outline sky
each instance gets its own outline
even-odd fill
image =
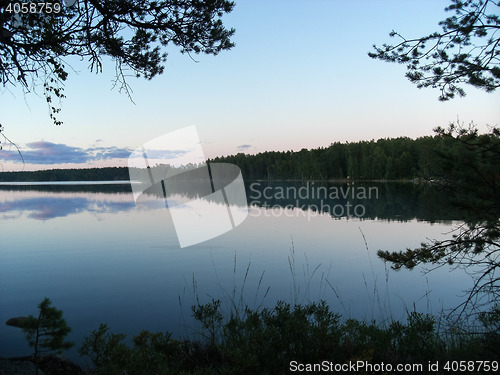
[[[449,15],[444,10],[450,1],[434,0],[409,1],[391,0],[370,1],[300,0],[238,0],[232,13],[223,17],[224,25],[235,28],[235,47],[216,56],[196,55],[197,63],[171,46],[164,74],[151,80],[129,78],[133,102],[113,85],[115,69],[113,60],[105,60],[102,74],[89,73],[87,60],[67,59],[70,68],[60,115],[63,125],[55,126],[49,116],[49,111],[41,92],[24,94],[19,87],[0,87],[0,119],[5,135],[19,146],[25,161],[23,165],[17,151],[2,140],[3,149],[0,153],[1,171],[106,166],[126,166],[130,153],[149,141],[173,131],[195,125],[205,158],[245,152],[251,154],[272,150],[284,151],[326,147],[333,143],[406,136],[413,138],[432,134],[436,126],[446,126],[457,119],[467,124],[472,121],[483,131],[500,123],[500,91],[489,93],[466,86],[467,97],[438,102],[439,91],[435,89],[419,89],[405,78],[405,66],[373,60],[367,56],[373,45],[393,42],[388,35],[393,29],[408,37],[419,37],[440,30],[438,23]]]

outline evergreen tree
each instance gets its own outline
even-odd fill
[[[418,38],[408,39],[395,31],[390,32],[390,36],[399,39],[399,43],[392,45],[385,44],[381,47],[374,46],[374,52],[369,53],[370,57],[390,62],[395,62],[406,65],[407,69],[406,77],[419,88],[424,87],[440,88],[441,94],[438,99],[444,101],[454,98],[456,94],[463,97],[466,93],[462,85],[467,84],[491,92],[500,86],[500,39],[498,32],[500,25],[500,18],[498,14],[500,2],[492,0],[451,0],[451,4],[444,10],[455,13],[439,23],[443,30]]]
[[[437,267],[450,266],[463,269],[472,276],[474,282],[465,300],[453,310],[458,313],[458,317],[465,316],[478,312],[484,313],[484,308],[490,308],[492,313],[498,312],[500,305],[500,278],[498,274],[500,251],[500,129],[493,128],[489,134],[478,134],[477,129],[472,126],[468,128],[457,125],[452,125],[446,130],[440,128],[436,130],[443,144],[432,173],[462,217],[464,223],[457,228],[451,238],[443,240],[435,240],[422,243],[420,247],[396,252],[379,250],[378,255],[383,259],[392,263],[394,269],[406,268],[411,269],[420,264],[432,264]]]
[[[115,84],[130,95],[129,87],[126,81],[127,69],[135,76],[150,79],[162,73],[167,56],[166,47],[174,45],[182,52],[190,55],[202,53],[216,55],[222,51],[231,49],[234,45],[230,39],[234,33],[234,29],[227,29],[220,20],[223,15],[232,11],[235,3],[224,0],[201,1],[181,0],[125,0],[115,1],[93,0],[68,1],[56,0],[51,2],[32,2],[0,1],[0,82],[5,86],[21,85],[27,92],[32,91],[38,84],[43,84],[43,92],[50,109],[50,115],[56,125],[62,122],[56,117],[60,109],[54,102],[64,97],[64,84],[70,72],[66,62],[67,57],[75,57],[89,61],[89,70],[98,73],[102,72],[104,57],[111,57],[115,63],[116,77]],[[22,10],[16,12],[16,5]]]
[[[38,305],[39,312],[38,317],[31,315],[25,318],[16,318],[17,324],[10,324],[18,327],[22,329],[30,346],[34,349],[34,354],[36,369],[38,375],[38,365],[41,354],[48,352],[55,352],[59,353],[63,350],[71,348],[75,343],[64,341],[66,336],[71,330],[63,317],[63,312],[52,305],[52,303],[49,298],[44,298],[42,302]]]

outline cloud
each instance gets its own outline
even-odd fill
[[[25,151],[21,151],[25,160],[25,162],[35,164],[47,164],[70,163],[86,163],[90,161],[90,156],[84,149],[63,144],[57,144],[49,142],[40,141],[38,142],[27,143],[29,150]]]
[[[145,151],[149,159],[175,159],[183,156],[187,154],[190,150],[159,150],[149,149]]]
[[[103,147],[83,148],[75,147],[64,144],[41,141],[28,143],[26,148],[20,150],[26,164],[41,164],[45,165],[56,164],[84,164],[99,160],[104,160],[126,158],[130,155],[131,150],[126,148],[108,147]],[[0,161],[8,161],[21,164],[22,160],[16,149],[5,149],[0,152]]]
[[[237,150],[242,151],[249,150],[247,149],[254,147],[251,145],[247,144],[243,144],[238,146],[237,145]]]
[[[126,148],[108,147],[96,147],[87,149],[87,152],[94,154],[94,160],[99,160],[127,158],[131,155],[132,150]]]

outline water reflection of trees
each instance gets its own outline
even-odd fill
[[[55,192],[53,193],[61,192],[61,193],[65,192],[98,193],[108,193],[112,194],[117,193],[131,193],[132,189],[130,184],[116,183],[118,184],[93,184],[85,185],[81,184],[47,185],[0,185],[0,191],[22,191],[45,192]]]
[[[337,184],[316,182],[314,187],[325,187],[328,191],[332,188],[345,192],[356,187],[355,192],[376,188],[378,197],[374,194],[367,194],[365,199],[361,193],[359,198],[350,194],[348,198],[341,195],[332,199],[321,197],[312,197],[308,199],[297,199],[293,197],[281,197],[277,199],[266,199],[262,198],[252,200],[250,197],[258,195],[255,191],[258,187],[261,192],[268,187],[282,186],[286,188],[300,189],[305,184],[296,182],[282,183],[263,182],[258,185],[253,185],[250,189],[250,184],[247,184],[247,195],[255,205],[262,206],[259,202],[269,206],[287,207],[291,206],[296,208],[316,210],[321,207],[332,208],[338,205],[345,207],[349,204],[352,208],[361,205],[364,209],[363,219],[378,219],[404,221],[416,219],[431,222],[457,220],[461,219],[457,211],[452,209],[445,192],[436,187],[429,184],[397,183],[375,183]],[[329,210],[325,212],[337,218],[339,211]]]
[[[320,211],[323,207],[323,212],[337,218],[347,216],[347,212],[333,211],[334,207],[349,205],[353,207],[363,205],[363,219],[375,219],[405,221],[417,219],[429,222],[459,220],[463,219],[457,210],[449,204],[446,192],[431,184],[395,183],[332,183],[316,182],[307,184],[300,182],[246,182],[247,201],[249,205],[260,207],[289,208],[316,211]],[[38,195],[35,200],[31,197],[20,197],[10,202],[0,202],[0,211],[27,210],[34,212],[42,208],[46,212],[53,212],[50,216],[42,215],[45,219],[61,216],[54,213],[52,208],[63,207],[62,216],[88,210],[91,203],[101,202],[103,212],[106,205],[112,206],[112,212],[128,211],[134,206],[130,184],[123,185],[59,185],[29,186],[0,186],[0,191],[44,192],[55,193],[48,196]],[[202,198],[197,184],[186,184],[184,180],[170,182],[168,195],[178,195],[189,200]],[[308,186],[310,191],[317,188],[341,192],[334,198],[309,194],[309,199],[304,193],[300,196],[273,194],[282,191],[297,191],[302,188],[302,193]],[[165,199],[160,185],[144,192],[146,200]],[[102,198],[94,197],[87,199],[70,199],[63,193],[103,193]],[[112,195],[130,196],[130,200],[117,204],[105,198]],[[365,198],[352,197],[352,188],[356,192],[371,189],[372,195]],[[342,196],[348,190],[349,197]],[[156,204],[156,209],[165,206]]]
[[[248,205],[269,208],[288,208],[317,211],[322,211],[336,218],[348,216],[346,210],[340,215],[341,210],[335,210],[335,207],[349,207],[363,206],[363,219],[376,219],[404,221],[416,219],[430,222],[460,220],[462,219],[458,211],[451,206],[445,191],[434,185],[426,183],[419,184],[413,183],[378,183],[374,182],[356,183],[299,182],[289,181],[257,181],[245,183]],[[170,185],[171,189],[168,193],[194,199],[198,199],[202,197],[195,184],[189,185],[182,181]],[[145,194],[152,194],[160,198],[164,197],[160,189],[152,189]],[[310,194],[292,194],[293,191],[297,192],[301,189],[306,189]],[[339,192],[339,194],[317,194],[318,191]],[[366,192],[365,196],[361,194],[362,190]]]

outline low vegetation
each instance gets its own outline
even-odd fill
[[[134,337],[131,345],[127,345],[125,335],[111,333],[106,325],[102,325],[85,339],[79,351],[81,355],[91,359],[93,374],[277,374],[292,373],[304,364],[317,364],[330,365],[351,363],[376,364],[422,364],[426,370],[429,363],[439,362],[443,368],[448,361],[490,361],[490,366],[499,366],[492,361],[500,355],[499,319],[500,309],[483,316],[481,328],[473,332],[467,332],[462,328],[445,329],[434,316],[413,312],[409,314],[406,322],[393,321],[387,324],[360,321],[352,319],[342,320],[341,316],[332,312],[325,302],[293,306],[284,302],[278,302],[274,308],[267,308],[257,311],[246,308],[243,314],[233,314],[225,320],[218,299],[210,303],[193,307],[193,315],[202,326],[198,340],[175,341],[169,333],[156,333],[145,331]],[[371,373],[366,367],[357,373]]]
[[[84,370],[68,361],[50,354],[38,358],[41,352],[32,341],[46,337],[39,346],[60,353],[73,344],[62,341],[70,329],[66,326],[61,310],[57,310],[46,297],[39,306],[40,317],[12,318],[8,324],[22,328],[35,350],[35,356],[31,360],[47,374],[92,374],[96,375],[149,374],[180,375],[217,374],[285,374],[299,371],[307,373],[308,366],[320,366],[338,373],[338,366],[355,366],[358,374],[373,373],[373,366],[395,367],[401,364],[417,369],[419,373],[426,373],[429,365],[439,363],[439,370],[432,373],[449,373],[445,367],[464,362],[478,370],[468,373],[490,373],[497,370],[500,351],[500,309],[497,305],[493,310],[480,316],[477,327],[465,326],[446,326],[441,318],[417,312],[409,312],[406,321],[371,322],[347,319],[332,311],[324,301],[293,305],[280,301],[272,308],[234,310],[228,314],[223,313],[220,300],[192,306],[192,315],[199,324],[198,335],[190,339],[176,340],[170,333],[143,331],[130,341],[125,334],[111,332],[108,326],[103,324],[84,339],[78,350],[81,356],[86,359],[88,368]]]

